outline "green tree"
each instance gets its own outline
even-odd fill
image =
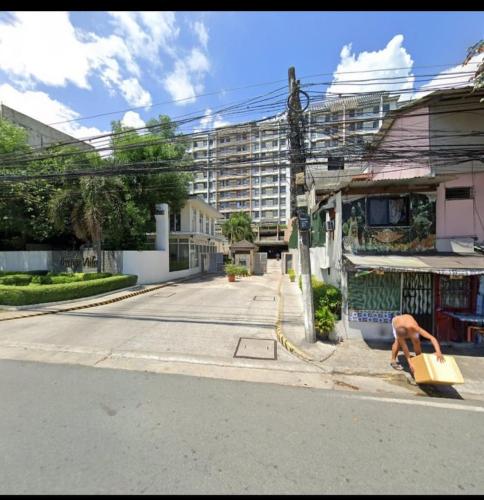
[[[55,226],[61,229],[70,228],[78,239],[92,244],[97,256],[97,271],[102,272],[102,250],[103,230],[114,214],[118,212],[123,202],[124,186],[119,178],[113,177],[92,176],[82,178],[73,185],[61,188],[52,198],[50,204],[50,213]]]
[[[176,126],[170,121],[169,117],[160,115],[158,119],[149,120],[146,124],[148,130],[141,133],[129,127],[122,126],[120,122],[112,122],[112,130],[114,134],[112,140],[113,155],[110,161],[115,164],[140,164],[145,163],[150,166],[159,166],[160,172],[145,174],[120,176],[129,194],[129,198],[124,210],[123,219],[129,222],[130,231],[121,238],[125,244],[140,246],[146,241],[146,233],[155,231],[155,221],[154,217],[156,204],[167,203],[174,212],[181,209],[187,200],[189,193],[189,183],[192,179],[191,175],[177,170],[182,167],[186,167],[192,164],[186,153],[186,144],[176,132]],[[117,235],[113,235],[113,242],[120,239],[121,230]],[[142,171],[143,165],[138,165]]]
[[[251,226],[252,222],[251,218],[246,212],[238,212],[232,214],[222,225],[222,234],[229,240],[230,244],[243,240],[252,241],[254,240],[254,234]]]

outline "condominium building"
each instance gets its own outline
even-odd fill
[[[213,206],[227,218],[233,213],[241,211],[248,213],[254,222],[260,240],[264,240],[263,233],[274,233],[266,241],[280,241],[283,233],[280,229],[290,218],[290,181],[288,128],[286,112],[277,117],[260,121],[227,126],[191,136],[188,152],[200,168],[190,186],[191,194],[197,195]],[[380,128],[384,115],[397,107],[398,95],[391,95],[385,91],[357,96],[331,99],[310,106],[304,113],[305,149],[309,174],[345,169],[345,161],[353,150],[357,151]]]

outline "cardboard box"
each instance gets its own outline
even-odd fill
[[[445,362],[439,362],[434,352],[431,354],[421,354],[410,359],[414,370],[414,375],[415,381],[419,384],[439,384],[446,385],[463,384],[464,380],[460,370],[453,356],[448,355],[444,355]]]

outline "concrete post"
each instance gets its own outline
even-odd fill
[[[169,246],[169,208],[166,203],[156,205],[155,219],[156,221],[156,232],[155,249],[167,251]]]

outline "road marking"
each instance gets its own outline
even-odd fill
[[[428,401],[420,401],[404,399],[393,398],[379,397],[365,396],[361,395],[356,395],[352,396],[341,396],[347,399],[351,398],[354,399],[354,398],[373,401],[385,402],[392,403],[423,406],[440,408],[461,411],[484,412],[484,407],[478,406],[472,406],[457,404],[447,403],[443,403]]]

